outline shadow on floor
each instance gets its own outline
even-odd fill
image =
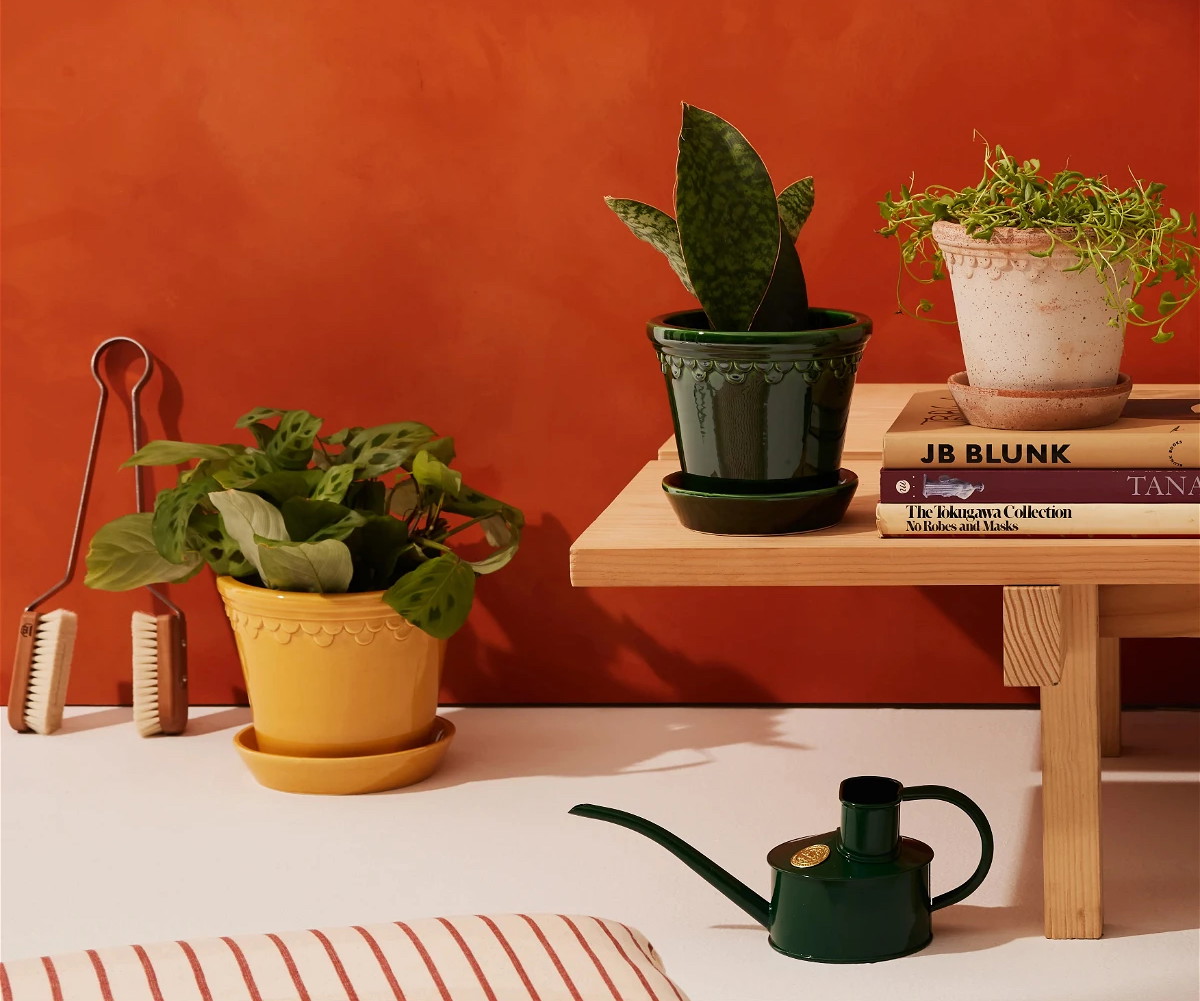
[[[756,710],[686,708],[674,715],[670,706],[642,710],[634,708],[591,709],[586,713],[544,713],[535,708],[525,710],[521,725],[514,725],[513,711],[466,707],[451,714],[459,732],[455,746],[438,773],[420,784],[422,790],[521,776],[590,776],[623,773],[676,771],[702,766],[712,760],[711,749],[731,744],[750,743],[804,750],[808,747],[786,740],[780,734],[777,714]],[[614,730],[622,715],[644,711],[653,712],[661,724],[652,730],[640,726],[623,733]],[[645,764],[667,755],[667,762]],[[586,730],[579,724],[586,718]]]

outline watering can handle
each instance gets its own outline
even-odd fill
[[[988,820],[976,803],[962,793],[947,787],[935,785],[905,787],[901,794],[901,800],[906,801],[927,799],[942,800],[958,807],[968,815],[978,830],[981,841],[981,857],[976,869],[968,879],[958,887],[934,897],[931,904],[932,911],[961,901],[977,889],[987,875],[993,861],[994,847],[992,831]]]

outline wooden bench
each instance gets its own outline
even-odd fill
[[[940,387],[918,383],[856,386],[843,462],[859,474],[860,486],[845,520],[833,528],[808,535],[756,538],[711,536],[688,531],[678,524],[661,490],[661,477],[679,467],[673,439],[643,468],[571,547],[571,579],[575,586],[1003,586],[1005,685],[1040,687],[1041,699],[1045,935],[1050,938],[1099,938],[1102,932],[1100,810],[1100,756],[1120,753],[1119,637],[1200,636],[1200,544],[1195,540],[1145,539],[881,539],[875,528],[882,434],[913,392]],[[1195,385],[1135,387],[1136,397],[1197,396]]]

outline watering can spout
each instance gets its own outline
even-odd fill
[[[578,804],[570,810],[571,814],[605,821],[630,829],[661,845],[738,906],[757,922],[766,928],[770,928],[770,906],[766,900],[693,847],[663,828],[643,818],[620,810],[589,804]]]

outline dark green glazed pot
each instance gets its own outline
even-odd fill
[[[702,310],[666,314],[649,322],[647,334],[654,344],[666,382],[682,467],[693,488],[722,493],[790,492],[836,485],[855,374],[873,324],[867,316],[849,311],[812,308],[809,313],[815,328],[796,332],[720,332],[706,329],[707,320]]]

